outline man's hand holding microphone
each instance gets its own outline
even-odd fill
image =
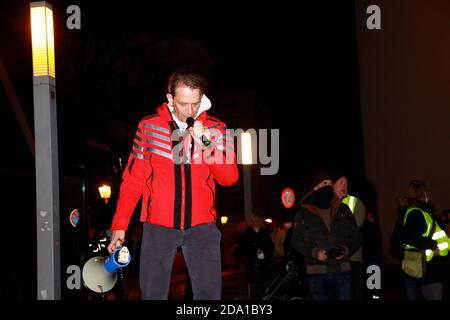
[[[195,121],[192,117],[188,117],[186,121],[190,133],[194,140],[202,149],[203,150],[205,149],[211,144],[210,139],[210,135],[211,135],[209,130],[207,127],[203,127],[201,122],[199,121]]]

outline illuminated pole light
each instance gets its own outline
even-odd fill
[[[270,224],[274,221],[270,218],[268,218],[264,220],[265,222]]]
[[[241,135],[241,148],[242,160],[242,164],[246,165],[250,165],[253,164],[252,149],[252,138],[250,133],[248,132],[243,132]]]
[[[101,198],[105,200],[105,203],[108,203],[108,201],[111,195],[111,187],[107,185],[104,185],[98,188]]]
[[[53,13],[51,5],[44,1],[30,2],[30,13],[32,44],[34,116],[35,132],[36,196],[37,220],[37,299],[42,300],[61,300],[60,247],[59,177],[56,101],[55,76],[54,30],[53,25]]]
[[[228,219],[228,217],[226,216],[221,216],[221,222],[223,225],[227,223]]]
[[[55,78],[55,65],[54,42],[53,17],[52,8],[48,3],[44,1],[34,2],[30,3],[31,22],[32,34],[33,69],[33,77],[48,76]]]
[[[252,145],[252,138],[250,132],[242,132],[241,135],[241,150],[243,169],[244,196],[245,220],[247,225],[250,225],[251,218],[252,212],[252,197],[251,174],[251,166],[253,162]]]

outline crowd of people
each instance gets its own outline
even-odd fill
[[[246,272],[250,299],[262,299],[270,289],[268,285],[273,277],[271,269],[277,271],[277,262],[281,261],[284,267],[287,260],[296,264],[303,274],[298,280],[303,282],[302,286],[297,286],[298,294],[291,293],[290,297],[296,296],[305,298],[304,291],[308,292],[307,299],[318,300],[330,299],[361,300],[375,295],[365,290],[365,270],[369,264],[381,266],[381,233],[376,223],[372,212],[367,212],[363,201],[348,193],[348,177],[340,173],[332,175],[319,170],[312,179],[312,188],[303,198],[294,216],[281,219],[271,233],[264,229],[263,218],[253,214],[251,223],[240,239],[241,256],[246,259]]]
[[[341,174],[331,174],[321,171],[314,175],[311,189],[301,200],[300,208],[296,211],[294,220],[279,221],[279,225],[269,234],[264,228],[263,219],[255,214],[252,218],[252,222],[240,240],[241,253],[246,259],[247,280],[249,284],[249,299],[263,299],[268,290],[270,281],[273,276],[270,271],[270,267],[276,270],[276,262],[292,253],[301,258],[300,264],[304,263],[305,285],[308,292],[307,299],[316,300],[362,300],[380,298],[380,288],[369,288],[366,284],[368,266],[382,267],[382,234],[372,210],[367,210],[362,200],[349,193],[348,176]],[[407,300],[443,300],[444,284],[450,280],[448,246],[450,241],[445,230],[448,223],[448,213],[438,211],[431,202],[430,191],[422,180],[413,180],[408,185],[406,194],[398,198],[398,220],[390,236],[391,248],[400,260],[404,259],[405,253],[420,251],[423,256],[423,275],[411,275],[402,260],[402,270],[404,286]]]

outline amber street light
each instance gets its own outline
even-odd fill
[[[55,79],[55,64],[54,41],[53,18],[53,13],[51,5],[44,1],[30,3],[32,38],[33,66],[33,77],[48,76]]]
[[[59,203],[59,184],[57,126],[55,75],[55,64],[53,18],[52,6],[45,1],[30,2],[30,18],[31,23],[33,74],[34,119],[35,129],[35,163],[36,175],[37,241],[37,300],[61,300],[60,248]]]
[[[228,219],[228,217],[226,216],[221,216],[221,222],[223,225],[227,223]]]
[[[107,185],[102,185],[102,186],[98,188],[101,198],[105,200],[105,203],[108,203],[108,201],[111,195],[111,187]]]

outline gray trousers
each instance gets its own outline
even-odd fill
[[[215,223],[202,224],[186,230],[181,230],[144,223],[141,251],[139,278],[142,300],[164,300],[168,298],[172,269],[177,248],[181,246],[184,257],[191,281],[194,300],[219,300],[221,296],[221,258],[220,245],[221,233]]]

